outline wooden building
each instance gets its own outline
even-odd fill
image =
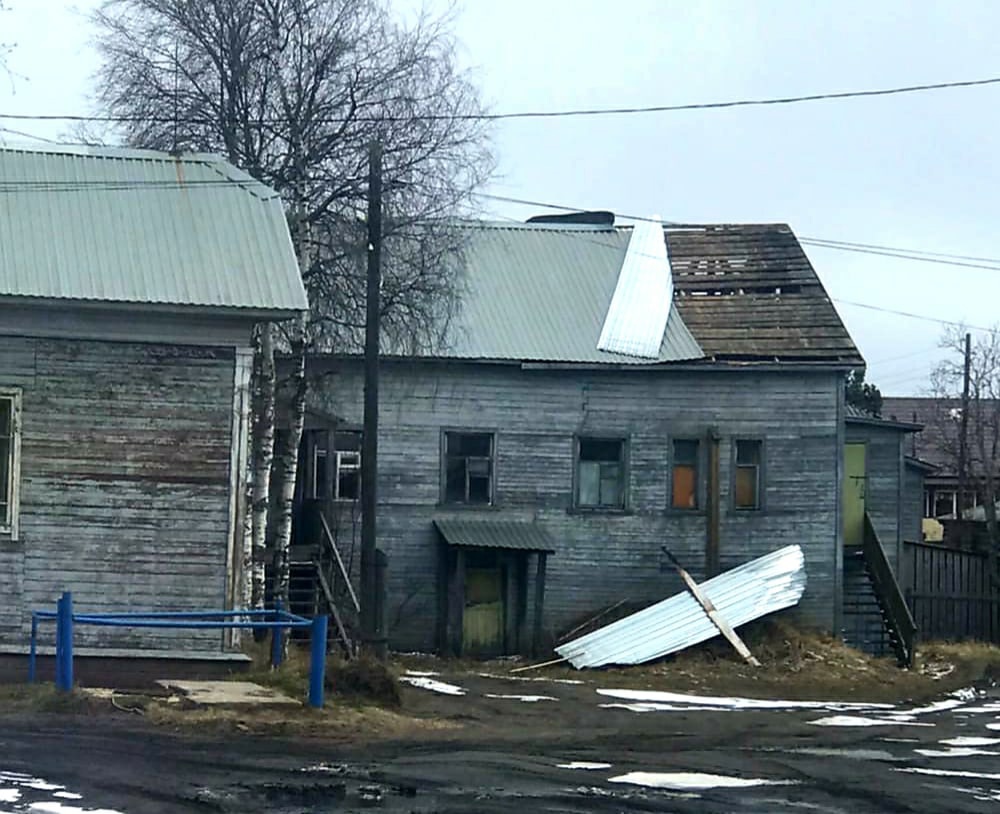
[[[389,626],[392,646],[454,652],[517,652],[545,644],[579,618],[621,600],[643,604],[683,589],[661,550],[666,545],[699,579],[794,542],[805,552],[809,586],[797,611],[803,621],[831,631],[842,629],[844,581],[843,494],[846,423],[844,375],[864,363],[791,229],[783,225],[668,226],[661,229],[672,285],[671,305],[655,359],[600,350],[628,265],[635,229],[590,216],[517,224],[465,224],[462,301],[443,349],[416,356],[385,355],[381,364],[377,539],[389,558]],[[363,370],[358,357],[325,355],[309,358],[310,418],[302,445],[301,516],[322,514],[344,558],[356,562],[360,542],[355,471],[362,416]],[[302,521],[297,539],[302,580],[308,582],[310,550],[327,546]],[[887,555],[895,556],[896,527],[885,527]]]
[[[176,156],[146,151],[54,147],[0,151],[0,484],[0,654],[26,651],[31,610],[52,608],[61,591],[73,591],[76,609],[86,612],[216,609],[240,605],[251,330],[256,321],[285,319],[307,307],[280,200],[275,193],[213,155]],[[165,653],[219,657],[224,639],[220,634],[80,627],[75,638],[81,654]]]

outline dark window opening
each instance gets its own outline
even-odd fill
[[[11,517],[14,441],[14,418],[13,399],[0,396],[0,526],[10,526],[12,521]]]
[[[695,440],[674,440],[673,445],[672,491],[672,507],[680,509],[698,509],[698,464],[699,442]]]
[[[577,506],[588,508],[600,508],[623,509],[625,504],[625,440],[615,439],[580,438],[578,444],[577,475]]]
[[[760,484],[762,442],[758,440],[736,440],[736,458],[734,504],[736,509],[753,510],[760,508]]]
[[[490,505],[493,500],[493,472],[494,442],[493,435],[489,433],[476,433],[446,432],[445,437],[445,503],[470,504]]]

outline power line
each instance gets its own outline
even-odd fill
[[[311,121],[321,124],[338,124],[350,121],[369,122],[455,121],[494,121],[518,119],[538,119],[630,115],[761,106],[789,105],[798,103],[908,94],[949,89],[977,87],[1000,84],[1000,76],[980,79],[930,83],[885,88],[709,102],[609,108],[575,108],[559,110],[534,110],[470,114],[419,114],[400,116],[321,117]],[[0,113],[0,119],[15,120],[109,123],[210,124],[212,120],[174,117],[102,115]],[[254,125],[272,125],[291,121],[286,117],[268,117],[255,120]]]
[[[1000,259],[996,258],[930,251],[904,248],[874,244],[829,239],[810,236],[799,236],[800,241],[807,241],[846,247],[872,249],[882,251],[889,251],[959,260],[975,261],[1000,265]]]
[[[911,358],[916,356],[930,353],[931,351],[940,349],[940,345],[936,344],[935,345],[895,356],[872,360],[868,360],[872,364],[881,364]]]
[[[972,325],[962,322],[938,318],[874,305],[836,298],[831,298],[833,302],[844,305],[920,320],[944,325],[953,326],[992,333],[998,329]]]
[[[923,256],[924,253],[906,253],[894,251],[887,251],[864,248],[856,248],[845,245],[839,245],[815,239],[799,238],[799,242],[816,248],[820,248],[901,259],[917,262],[921,262],[956,267],[985,270],[1000,271],[1000,261],[995,261],[997,265],[992,265],[945,259],[931,256]]]

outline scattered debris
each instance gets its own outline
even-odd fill
[[[650,661],[710,639],[718,634],[718,630],[699,603],[688,593],[676,595],[591,633],[557,647],[556,652],[578,669],[612,664],[633,665]],[[797,604],[805,588],[806,578],[803,553],[798,546],[789,546],[726,572],[702,584],[699,588],[731,626],[737,627],[765,615]]]
[[[466,690],[456,685],[451,684],[420,676],[404,675],[399,680],[414,687],[445,695],[462,696],[466,694]]]

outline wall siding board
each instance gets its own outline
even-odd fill
[[[225,602],[226,550],[229,533],[229,475],[235,353],[233,349],[72,340],[5,337],[0,350],[0,386],[22,386],[21,529],[19,541],[0,540],[0,593],[6,600],[0,614],[0,645],[26,645],[32,609],[53,608],[60,592],[70,590],[79,611],[132,611],[222,608]],[[219,650],[222,639],[218,632],[79,627],[77,645],[144,649]]]
[[[666,544],[698,579],[705,575],[706,513],[669,510],[669,440],[674,437],[705,437],[710,426],[718,427],[721,437],[721,564],[726,569],[794,542],[805,551],[809,584],[797,613],[808,623],[833,630],[836,547],[838,536],[836,463],[839,459],[837,401],[842,379],[835,372],[553,371],[494,365],[414,364],[387,361],[382,365],[379,453],[379,543],[390,557],[390,621],[399,616],[390,634],[393,646],[425,649],[435,645],[439,540],[431,522],[436,518],[477,516],[540,522],[556,542],[556,553],[549,559],[544,623],[549,636],[581,615],[617,601],[650,602],[684,589],[660,551]],[[440,434],[442,427],[497,431],[495,506],[477,509],[440,506]],[[573,437],[581,433],[629,438],[628,511],[613,515],[573,510]],[[743,437],[765,438],[765,512],[741,512],[731,509],[732,440]],[[360,365],[338,360],[336,370],[316,378],[309,405],[319,413],[337,416],[348,425],[361,422],[362,380]],[[394,611],[405,600],[405,614]]]

